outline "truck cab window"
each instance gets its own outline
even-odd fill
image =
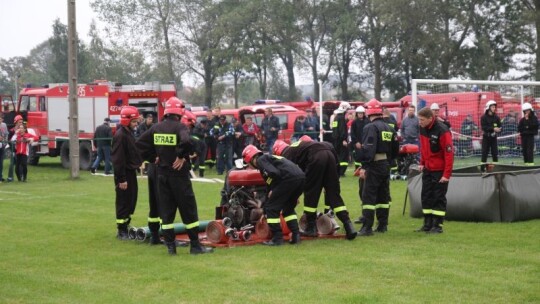
[[[32,111],[37,111],[37,97],[35,96],[30,96],[29,101],[29,111],[34,112]]]
[[[19,111],[22,112],[28,112],[29,110],[29,96],[21,96],[21,101]]]

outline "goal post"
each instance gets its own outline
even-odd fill
[[[519,121],[523,116],[521,109],[523,103],[529,102],[539,117],[540,111],[540,82],[532,81],[506,81],[470,80],[416,79],[412,79],[411,103],[416,107],[416,111],[424,107],[430,107],[436,103],[439,108],[439,116],[447,120],[451,128],[453,141],[455,148],[455,162],[458,167],[480,164],[481,158],[482,133],[480,121],[481,117],[485,112],[485,106],[488,101],[492,100],[497,103],[497,114],[501,120],[502,129],[498,136],[498,150],[499,156],[498,163],[524,165],[521,149],[521,140],[517,128]],[[536,135],[535,140],[535,156],[537,164],[540,151],[540,139]],[[491,153],[489,153],[487,162],[494,162]]]

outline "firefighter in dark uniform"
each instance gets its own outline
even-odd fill
[[[206,168],[206,163],[207,149],[206,140],[207,132],[207,128],[208,120],[204,119],[197,123],[191,132],[192,138],[193,138],[199,141],[199,149],[196,161],[194,170],[198,169],[199,173],[199,177],[204,177],[204,173]]]
[[[453,166],[454,155],[452,137],[451,133],[447,126],[436,118],[431,109],[427,108],[423,108],[418,113],[420,128],[420,149],[421,156],[419,170],[423,172],[422,181],[421,201],[424,218],[424,225],[416,232],[443,233],[443,221],[445,216],[447,203],[446,196]]]
[[[351,137],[351,144],[353,148],[355,167],[356,171],[361,165],[359,158],[359,151],[361,147],[362,141],[363,130],[365,125],[369,123],[369,119],[365,116],[365,108],[362,106],[358,106],[355,111],[356,113],[356,118],[352,124],[350,133]],[[359,189],[358,194],[361,201],[362,191],[364,180],[359,178]],[[355,223],[363,223],[363,218],[361,217],[357,220],[355,220]]]
[[[180,213],[183,222],[186,226],[190,242],[190,254],[212,253],[213,249],[202,246],[198,238],[199,224],[197,206],[189,175],[191,167],[189,156],[193,149],[188,128],[179,122],[184,112],[184,103],[176,97],[170,97],[166,103],[164,113],[164,120],[156,125],[138,139],[137,146],[143,155],[147,156],[155,153],[158,159],[157,165],[160,206],[160,212],[162,223],[162,231],[169,254],[176,255],[176,246],[174,228],[174,222],[177,208]]]
[[[348,132],[346,120],[345,118],[346,112],[350,107],[350,104],[347,102],[341,102],[339,106],[336,110],[336,114],[332,123],[332,134],[334,142],[334,146],[337,154],[339,163],[338,174],[340,177],[345,175],[345,172],[348,166],[349,160],[349,152],[347,139],[348,137]]]
[[[205,143],[207,147],[207,152],[205,164],[209,166],[210,170],[216,163],[216,148],[217,144],[214,137],[210,135],[210,131],[214,128],[215,124],[218,123],[218,119],[213,114],[211,110],[207,110],[207,125],[205,129]]]
[[[160,224],[159,202],[158,195],[159,192],[157,186],[157,170],[155,162],[148,162],[147,172],[149,203],[149,207],[148,226],[151,234],[150,243],[152,245],[162,244],[159,234]]]
[[[362,106],[358,106],[355,111],[356,113],[356,117],[351,126],[350,137],[351,135],[351,144],[353,148],[354,154],[355,169],[361,166],[361,164],[358,159],[358,151],[361,147],[361,143],[363,131],[364,126],[369,122],[365,115],[365,108]]]
[[[181,119],[181,123],[188,127],[190,134],[190,138],[193,145],[193,150],[190,156],[190,160],[193,165],[194,163],[194,171],[199,170],[199,177],[204,177],[204,161],[200,159],[205,157],[201,156],[206,152],[206,144],[201,136],[202,129],[198,130],[196,134],[195,131],[196,116],[192,112],[188,111],[184,111]],[[202,171],[202,176],[200,175]]]
[[[121,115],[120,124],[117,129],[112,142],[111,157],[114,170],[114,180],[116,196],[115,204],[116,208],[117,238],[121,240],[128,240],[128,226],[131,221],[131,217],[135,210],[137,201],[138,187],[136,173],[142,163],[142,159],[136,148],[135,141],[134,131],[138,124],[139,114],[137,108],[130,106],[124,106],[121,111]]]
[[[523,116],[520,120],[518,126],[518,131],[521,136],[521,140],[522,152],[524,160],[524,164],[527,166],[534,166],[534,137],[538,135],[539,123],[531,103],[525,102],[522,106]]]
[[[149,242],[152,245],[162,244],[159,233],[160,225],[160,218],[158,192],[157,183],[157,179],[156,156],[153,150],[152,153],[149,155],[140,154],[143,159],[152,159],[155,161],[148,161],[146,169],[147,174],[148,194],[149,209],[148,222],[148,227],[150,231],[151,236]],[[151,128],[151,126],[146,129],[142,128],[143,132],[141,134],[143,134]]]
[[[373,228],[375,214],[376,212],[378,223],[377,232],[387,232],[389,210],[390,206],[389,201],[389,182],[390,178],[389,167],[389,160],[397,155],[399,148],[396,132],[387,124],[382,120],[382,103],[375,99],[371,99],[365,106],[367,115],[371,122],[365,126],[363,135],[362,144],[359,154],[359,159],[362,164],[360,172],[360,178],[365,178],[362,194],[363,209],[362,214],[364,219],[362,229],[358,232],[359,236],[368,236],[373,235]]]
[[[337,175],[337,158],[336,153],[332,145],[326,142],[317,142],[310,139],[307,141],[300,140],[288,146],[283,140],[277,140],[274,145],[273,149],[274,155],[283,156],[299,166],[304,172],[306,177],[304,189],[304,211],[307,221],[306,230],[301,233],[306,236],[317,237],[318,235],[316,223],[318,203],[323,187],[325,191],[325,205],[330,207],[338,218],[342,221],[346,232],[346,239],[351,240],[356,238],[357,234],[350,219],[348,210],[340,194],[340,186],[339,179]]]
[[[488,154],[490,150],[494,164],[498,162],[498,156],[497,137],[501,130],[501,122],[500,118],[496,115],[496,102],[493,100],[491,100],[486,103],[485,112],[481,119],[481,128],[483,132],[482,142],[482,146],[481,163],[483,166],[487,161]]]
[[[283,235],[280,223],[280,211],[286,223],[292,234],[289,243],[294,244],[300,243],[300,236],[297,216],[295,212],[297,201],[303,191],[305,176],[301,169],[294,163],[280,156],[264,154],[257,148],[252,145],[248,145],[242,152],[243,161],[259,170],[268,187],[268,198],[263,207],[267,218],[267,222],[273,236],[271,240],[263,242],[264,245],[277,246],[283,244]]]

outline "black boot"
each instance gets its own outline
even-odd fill
[[[318,233],[316,223],[316,213],[308,212],[310,213],[305,213],[306,215],[306,229],[300,233],[302,234],[300,235],[311,237],[318,237]]]
[[[345,222],[343,222],[343,224],[345,229],[346,235],[347,240],[353,240],[356,238],[357,234],[357,233],[355,230],[353,223],[349,220]]]
[[[270,246],[278,246],[283,245],[283,235],[282,231],[281,226],[278,222],[277,224],[268,224],[269,227],[272,233],[272,239],[268,241],[265,241],[261,244],[265,245]]]
[[[336,213],[336,215],[340,220],[343,224],[346,234],[346,238],[349,240],[353,240],[357,237],[357,233],[351,220],[350,219],[349,214],[347,210],[343,210]]]
[[[434,234],[438,234],[443,233],[443,227],[442,229],[443,219],[445,219],[441,216],[437,216],[433,215],[433,223],[432,228],[426,233]]]
[[[374,232],[384,233],[387,232],[388,222],[389,212],[389,208],[380,208],[376,209],[376,214],[378,222],[378,225]]]
[[[200,243],[198,235],[198,227],[196,228],[187,230],[189,238],[190,238],[190,254],[194,255],[199,254],[211,253],[213,252],[213,248],[204,246]]]
[[[361,229],[358,233],[359,236],[372,236],[373,232],[372,228],[374,221],[374,210],[364,209],[363,212],[364,221],[363,225]]]
[[[301,241],[298,222],[295,218],[294,220],[287,221],[287,225],[289,229],[291,232],[291,237],[289,241],[290,244],[299,244]]]
[[[204,169],[200,169],[199,172],[199,177],[202,178],[204,177]]]
[[[161,244],[163,243],[160,238],[159,233],[160,224],[156,222],[149,222],[148,225],[151,234],[150,241],[150,245],[156,245]]]
[[[417,232],[426,232],[430,231],[433,225],[433,219],[431,214],[425,214],[424,217],[424,222],[422,226],[416,230],[414,231]]]
[[[117,234],[116,238],[120,240],[129,240],[129,236],[128,231],[127,224],[123,223],[125,224],[117,224]]]
[[[174,241],[170,242],[165,242],[166,246],[167,246],[168,254],[171,255],[175,255],[177,254],[176,247],[176,242]]]
[[[300,233],[292,233],[291,235],[291,239],[289,241],[290,244],[300,244],[301,240],[301,238]]]

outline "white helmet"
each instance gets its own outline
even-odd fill
[[[526,102],[522,104],[522,111],[531,110],[532,112],[533,108],[532,105],[530,103]]]
[[[490,106],[492,105],[496,105],[496,102],[493,100],[489,100],[486,104],[485,109],[486,111],[489,110]]]
[[[440,110],[439,105],[437,103],[433,103],[432,105],[431,103],[430,109],[433,110]]]
[[[355,111],[357,112],[355,113],[365,113],[365,108],[362,106],[358,106]]]
[[[348,102],[344,101],[342,101],[339,106],[338,109],[340,109],[340,111],[344,112],[351,108],[351,106]]]

